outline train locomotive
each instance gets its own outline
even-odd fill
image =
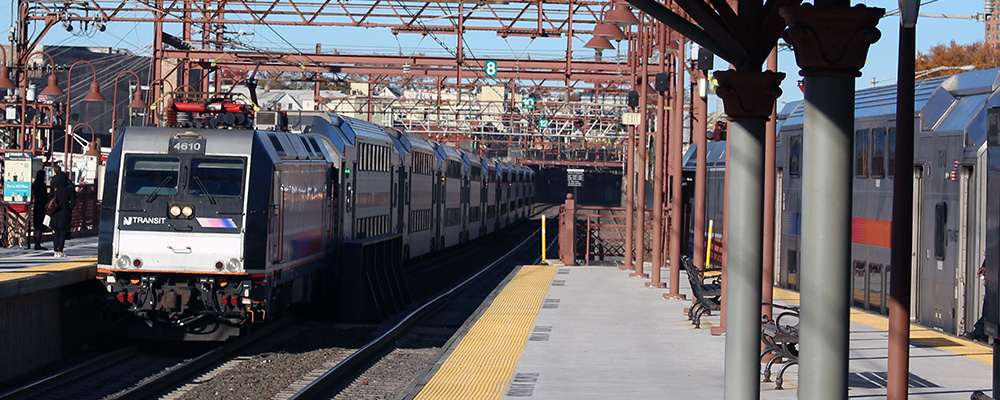
[[[507,223],[525,217],[533,200],[533,173],[525,167],[516,177],[490,174],[486,166],[495,162],[418,136],[325,111],[278,112],[256,112],[256,128],[214,129],[132,127],[125,130],[109,154],[106,168],[98,250],[98,278],[103,281],[112,305],[127,311],[124,328],[130,336],[159,339],[209,341],[238,336],[250,326],[283,315],[291,306],[318,298],[322,282],[338,264],[338,249],[344,242],[386,234],[402,234],[403,258],[419,257],[500,230]],[[497,207],[501,198],[486,195],[502,185],[515,197],[502,198],[518,208]],[[488,210],[504,210],[494,216]]]
[[[858,90],[855,103],[852,244],[852,265],[841,267],[850,269],[853,277],[851,299],[854,306],[885,314],[888,310],[888,284],[892,271],[890,263],[890,243],[893,179],[914,179],[914,194],[911,315],[922,325],[956,335],[970,334],[982,311],[984,286],[977,273],[987,253],[986,228],[988,151],[987,130],[987,114],[1000,112],[1000,69],[990,69],[916,81],[915,90],[914,171],[895,171],[895,122],[896,102],[895,85]],[[776,157],[777,161],[776,284],[797,290],[800,265],[802,141],[803,101],[787,103],[779,115]]]

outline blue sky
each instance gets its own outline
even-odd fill
[[[368,54],[410,54],[449,55],[456,47],[455,35],[422,36],[415,34],[392,35],[387,29],[282,27],[247,26],[228,27],[232,32],[242,30],[253,35],[228,35],[256,48],[287,49],[293,46],[304,52],[312,52],[317,38],[345,38],[339,41],[329,40],[321,45],[326,50],[337,48],[342,52]],[[105,32],[75,30],[74,34],[69,34],[57,25],[41,40],[44,45],[94,46],[123,48],[139,53],[148,52],[152,34],[152,25],[120,22],[110,24]],[[466,37],[466,57],[485,59],[492,57],[507,58],[558,58],[564,55],[566,44],[565,39],[539,39],[515,38],[501,39],[492,33],[469,33]],[[899,21],[897,17],[885,17],[878,25],[883,37],[870,49],[868,62],[857,81],[857,88],[870,87],[873,77],[882,85],[892,84],[896,75]],[[952,19],[920,17],[917,27],[917,50],[925,51],[935,44],[954,41],[963,44],[984,40],[984,23],[968,19]],[[969,15],[983,12],[983,0],[923,0],[922,13]],[[795,84],[800,77],[791,51],[784,50],[779,53],[779,69],[788,75],[782,85],[783,93],[780,101],[793,101],[803,97]],[[7,6],[0,9],[0,27],[10,27],[16,2],[8,2]],[[852,3],[885,8],[890,11],[898,8],[897,0],[868,0]],[[578,49],[585,56],[592,55],[589,49],[581,48],[590,35],[580,35],[574,39],[574,49]],[[166,32],[177,34],[179,29],[167,27]],[[724,66],[720,59],[716,61],[716,68]],[[606,58],[616,51],[605,51]]]
[[[878,26],[882,34],[881,39],[870,48],[866,65],[862,70],[862,76],[856,80],[856,88],[871,87],[871,82],[874,77],[880,86],[894,84],[897,74],[899,31],[899,19],[896,15],[882,18]],[[919,17],[917,24],[917,50],[925,52],[936,43],[949,43],[953,40],[962,45],[984,40],[985,24],[974,20]],[[984,11],[983,0],[924,0],[919,12],[930,14],[974,15]],[[787,74],[782,86],[783,94],[779,100],[790,101],[802,99],[802,94],[795,84],[800,78],[792,51],[780,51],[778,68]],[[867,0],[859,3],[872,7],[884,8],[888,11],[898,10],[898,0]]]

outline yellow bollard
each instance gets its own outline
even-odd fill
[[[542,213],[541,220],[541,255],[542,263],[545,264],[546,262],[546,216]]]
[[[707,269],[711,267],[710,263],[711,261],[711,253],[713,238],[713,220],[709,220],[708,234],[707,247],[705,259],[705,268]]]

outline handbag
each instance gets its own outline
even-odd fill
[[[58,210],[59,208],[58,203],[56,199],[56,196],[52,196],[52,197],[48,202],[45,207],[45,213],[47,216],[51,216],[55,214]]]

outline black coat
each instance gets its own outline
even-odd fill
[[[44,180],[36,179],[32,184],[31,191],[32,189],[33,211],[33,219],[35,227],[40,227],[44,218],[46,205],[48,200],[48,190]]]
[[[55,192],[56,200],[59,207],[55,214],[52,216],[52,220],[50,226],[53,229],[62,229],[69,230],[72,224],[72,210],[76,202],[76,192],[74,187],[70,186],[57,186]]]

